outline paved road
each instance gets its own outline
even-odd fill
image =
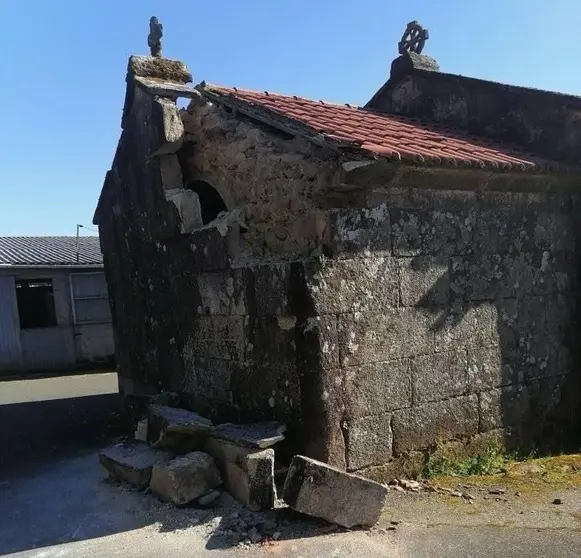
[[[90,379],[83,385],[60,381],[62,399],[0,406],[0,555],[12,553],[23,558],[74,558],[110,556],[157,558],[189,556],[232,558],[252,556],[313,557],[484,558],[578,558],[581,554],[581,491],[569,491],[559,495],[565,501],[556,513],[551,505],[552,496],[544,495],[539,502],[506,505],[481,501],[473,506],[436,499],[428,494],[414,502],[410,495],[394,493],[382,525],[389,526],[390,518],[403,521],[396,530],[378,534],[359,532],[320,535],[314,525],[309,533],[302,528],[299,535],[294,527],[273,545],[245,550],[230,546],[223,539],[212,534],[232,508],[227,499],[223,508],[215,510],[176,509],[146,495],[107,482],[97,460],[96,449],[116,438],[120,432],[120,400],[117,394],[90,395],[96,384]],[[20,396],[33,401],[54,391],[37,380],[21,385]],[[0,392],[7,385],[0,382]]]
[[[75,376],[60,378],[23,381],[0,382],[0,482],[4,482],[11,477],[32,474],[54,460],[85,450],[96,448],[120,433],[121,402],[118,393],[115,375],[105,374],[92,376]]]
[[[0,405],[39,401],[59,400],[65,398],[74,398],[118,393],[117,373],[96,373],[90,374],[28,380],[19,380],[0,382]]]

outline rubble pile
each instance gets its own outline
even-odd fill
[[[101,465],[114,477],[141,489],[147,489],[161,501],[179,506],[192,504],[203,508],[212,507],[220,498],[221,490],[225,490],[240,503],[253,512],[272,510],[278,505],[275,481],[275,453],[273,446],[284,439],[285,425],[273,421],[241,425],[235,424],[214,425],[211,421],[193,412],[173,406],[173,401],[156,401],[149,405],[147,417],[137,422],[134,439],[102,450],[99,457]],[[294,510],[346,528],[373,526],[378,520],[385,503],[390,487],[329,466],[309,458],[296,455],[286,473],[283,492],[283,501]],[[251,531],[247,536],[251,541],[260,537]]]

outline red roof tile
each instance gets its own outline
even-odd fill
[[[452,129],[423,122],[415,119],[373,111],[357,107],[310,100],[300,97],[253,91],[209,85],[205,85],[203,90],[218,100],[231,101],[249,108],[264,109],[289,121],[307,126],[312,134],[322,134],[323,137],[361,149],[374,157],[378,157],[422,163],[470,166],[508,170],[564,170],[560,164],[542,159],[508,146],[482,138],[474,137]]]

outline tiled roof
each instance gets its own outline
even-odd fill
[[[343,105],[311,100],[299,97],[202,84],[201,89],[206,95],[220,102],[257,111],[270,113],[280,122],[281,117],[291,126],[298,124],[306,127],[312,134],[344,147],[357,149],[367,156],[416,163],[498,169],[510,171],[553,171],[564,170],[559,163],[548,161],[503,144],[465,134],[460,131],[410,118],[379,112],[350,105]]]
[[[78,248],[78,261],[77,257],[77,240],[76,236],[42,237],[31,237],[15,236],[13,237],[0,237],[0,266],[20,265],[25,266],[40,266],[103,265],[103,259],[99,239],[95,236],[87,236],[79,237]]]

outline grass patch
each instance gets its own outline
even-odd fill
[[[494,444],[489,444],[483,451],[473,456],[464,459],[460,459],[448,456],[439,452],[434,453],[429,456],[422,472],[422,477],[429,478],[440,476],[472,476],[491,475],[507,471],[508,466],[517,460],[515,456],[508,455],[498,446]]]

